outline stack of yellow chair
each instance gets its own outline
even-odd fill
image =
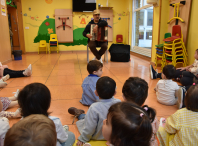
[[[162,64],[162,70],[164,66],[168,64],[171,64],[176,67],[177,64],[179,63],[183,65],[183,66],[187,66],[188,65],[187,54],[186,48],[183,41],[183,36],[181,30],[181,26],[179,25],[174,25],[172,29],[172,36],[168,38],[162,40],[165,42],[164,45],[163,49]]]
[[[57,36],[56,34],[52,34],[50,35],[49,46],[49,53],[51,53],[51,48],[53,48],[51,47],[56,48],[58,54],[59,52],[59,47],[58,43]]]
[[[164,43],[163,44],[155,45],[156,46],[156,50],[155,63],[155,69],[160,62],[161,66],[164,66],[164,61],[162,60],[163,58],[162,59],[163,55],[163,51]],[[164,38],[168,38],[171,37],[171,33],[165,33]]]

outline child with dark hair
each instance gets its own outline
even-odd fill
[[[35,114],[40,114],[45,115],[45,116],[50,118],[54,123],[56,127],[57,137],[57,146],[61,146],[59,145],[65,146],[69,146],[74,144],[75,138],[74,134],[72,132],[68,131],[63,127],[68,127],[65,125],[66,126],[62,126],[60,119],[56,117],[49,116],[50,113],[48,112],[51,102],[51,95],[49,90],[44,84],[38,83],[31,83],[33,84],[26,85],[20,92],[18,96],[18,102],[21,109],[21,114],[24,118],[30,115]]]
[[[153,134],[152,137],[150,141],[150,146],[158,146],[158,143],[156,135],[158,128],[159,128],[159,124],[158,120],[156,116],[156,112],[153,108],[149,107],[146,105],[143,106],[144,103],[147,98],[148,94],[148,83],[144,80],[138,77],[130,77],[130,78],[126,80],[123,86],[122,91],[124,100],[128,102],[132,102],[143,108],[147,112],[149,117],[150,117],[150,121],[152,125],[153,130]]]
[[[150,119],[149,114],[144,108],[140,107],[135,104],[128,102],[120,102],[122,103],[117,103],[111,106],[109,109],[107,117],[108,118],[103,121],[103,126],[102,131],[104,138],[108,141],[114,146],[150,146],[150,141],[153,133],[152,126],[150,121],[155,119]]]
[[[118,102],[120,102],[120,100],[113,97],[116,93],[116,84],[114,80],[109,77],[102,77],[97,81],[96,85],[96,89],[95,93],[100,99],[99,101],[94,103],[90,106],[86,115],[85,115],[83,110],[75,109],[77,108],[72,107],[68,109],[68,112],[78,118],[78,120],[76,123],[76,124],[81,135],[78,138],[77,146],[80,146],[89,141],[92,139],[93,140],[104,140],[104,138],[102,134],[102,130],[103,120],[107,118],[107,113],[110,106]]]
[[[169,145],[182,146],[180,145],[189,146],[193,146],[197,145],[198,135],[198,109],[198,85],[194,85],[189,88],[185,98],[184,100],[186,107],[179,110],[175,113],[166,119],[165,127],[160,127],[158,131],[158,137],[160,141],[160,144],[166,146],[164,145]]]
[[[174,75],[175,76],[171,77],[178,81],[180,81],[183,86],[185,86],[192,85],[193,83],[193,79],[194,77],[197,78],[198,72],[198,49],[196,49],[194,56],[195,59],[193,64],[186,67],[177,68],[177,70],[176,70]],[[162,74],[160,73],[156,73],[158,72],[154,70],[152,65],[150,65],[150,71],[151,79],[162,78]]]
[[[82,95],[82,99],[79,101],[84,105],[88,105],[88,106],[95,102],[99,100],[99,97],[94,93],[96,89],[96,83],[101,76],[103,72],[102,71],[103,65],[100,61],[94,60],[93,60],[89,62],[87,66],[87,70],[89,73],[88,77],[85,78],[82,84],[83,93]]]
[[[162,79],[158,81],[157,86],[156,84],[156,89],[157,101],[162,104],[167,105],[175,105],[177,101],[178,109],[179,107],[178,98],[181,98],[179,94],[178,93],[179,86],[178,85],[176,82],[172,81],[173,76],[174,78],[175,71],[175,67],[172,65],[167,65],[163,68],[162,75]]]
[[[6,133],[4,146],[48,146],[56,146],[56,140],[57,142],[56,133],[56,129],[53,121],[47,117],[43,115],[30,115],[15,124],[9,129],[7,133]]]

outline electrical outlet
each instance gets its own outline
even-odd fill
[[[29,29],[29,27],[25,27],[25,29]]]

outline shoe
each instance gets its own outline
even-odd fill
[[[96,60],[96,57],[95,57],[91,60]]]
[[[63,127],[66,132],[69,131],[69,126],[67,125],[63,125]]]
[[[159,126],[164,127],[165,127],[166,121],[166,119],[162,117],[161,119],[160,117],[160,122]]]
[[[74,122],[75,118],[76,118],[80,115],[84,113],[85,113],[85,111],[80,109],[78,109],[74,107],[70,107],[68,110],[68,112],[72,115],[74,115],[74,120],[73,118],[72,125]]]
[[[157,72],[154,70],[152,65],[150,65],[149,69],[150,71],[151,79],[156,79],[157,77]]]
[[[91,146],[91,144],[90,143],[86,143],[82,146]]]
[[[15,97],[17,101],[18,99],[18,95],[20,91],[18,88],[16,92],[12,92],[15,93],[14,97]]]
[[[1,79],[0,80],[0,88],[2,88],[6,86],[8,84]]]
[[[25,71],[22,73],[26,76],[31,76],[32,74],[32,68],[31,63],[26,70],[25,68]]]
[[[6,75],[1,78],[4,82],[10,78],[10,75],[8,74]]]
[[[15,112],[14,117],[17,118],[21,117],[21,108],[18,108]]]
[[[183,99],[185,95],[185,89],[182,87],[181,87],[175,92],[177,92],[178,98],[176,105],[177,104],[178,109],[182,108],[183,104]]]
[[[102,58],[101,57],[99,61],[103,64]]]
[[[82,114],[86,112],[85,111],[80,109],[78,109],[74,107],[70,107],[68,110],[69,113],[77,117]]]

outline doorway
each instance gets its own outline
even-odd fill
[[[7,2],[7,8],[8,20],[10,31],[10,41],[12,50],[22,50],[23,53],[25,53],[25,47],[24,36],[23,23],[22,8],[21,4],[21,0],[9,0],[11,1]]]

